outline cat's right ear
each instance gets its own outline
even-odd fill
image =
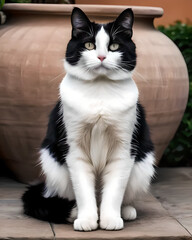
[[[72,12],[71,16],[72,32],[72,36],[77,37],[78,34],[84,32],[90,32],[91,21],[90,23],[90,21],[84,12],[79,8],[75,7]]]

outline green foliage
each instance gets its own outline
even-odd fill
[[[5,2],[5,0],[0,0],[0,11],[2,9]]]
[[[184,24],[180,22],[176,22],[176,24],[168,27],[160,26],[157,28],[162,32],[170,38],[178,47],[183,55],[187,65],[189,76],[190,86],[188,104],[181,123],[177,132],[174,138],[169,145],[164,154],[161,164],[163,166],[192,166],[192,26]]]

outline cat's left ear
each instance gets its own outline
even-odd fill
[[[75,7],[72,12],[71,17],[72,31],[72,35],[75,37],[77,37],[78,34],[84,32],[89,32],[90,30],[91,23],[90,21],[84,12],[79,8]]]
[[[117,18],[114,23],[115,28],[118,28],[120,26],[124,28],[124,32],[128,34],[131,38],[132,34],[132,29],[134,20],[134,16],[133,12],[131,8],[128,8],[124,10]]]

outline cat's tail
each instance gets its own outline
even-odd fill
[[[57,196],[46,198],[43,195],[44,190],[46,186],[42,183],[37,185],[28,187],[28,190],[23,194],[22,199],[24,207],[24,213],[29,216],[42,220],[47,221],[54,223],[66,223],[70,221],[70,219],[69,221],[71,215],[72,209],[74,209],[76,205],[75,200],[71,201],[67,200],[69,199],[64,199]]]

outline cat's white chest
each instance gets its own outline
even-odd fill
[[[136,105],[138,98],[138,91],[136,86],[133,81],[123,82],[102,81],[92,82],[83,82],[80,80],[71,79],[68,75],[63,80],[60,86],[60,95],[64,110],[64,119],[68,137],[69,144],[73,144],[75,142],[82,142],[82,148],[90,158],[94,167],[97,171],[101,171],[105,166],[107,161],[110,156],[111,150],[115,148],[116,143],[120,137],[120,132],[132,132],[136,117]],[[125,135],[128,139],[129,136]]]
[[[107,133],[107,125],[102,118],[99,118],[97,122],[96,122],[91,130],[90,147],[90,157],[95,170],[97,171],[95,172],[101,172],[104,168],[107,162],[109,149],[109,137]]]
[[[98,118],[102,117],[107,120],[116,119],[116,114],[125,114],[131,108],[136,105],[138,98],[138,90],[133,80],[123,81],[104,81],[100,80],[94,81],[84,81],[72,78],[71,76],[66,75],[62,82],[60,86],[60,95],[65,108],[68,108],[71,114],[81,118],[85,118],[89,122],[93,122],[98,120]]]

